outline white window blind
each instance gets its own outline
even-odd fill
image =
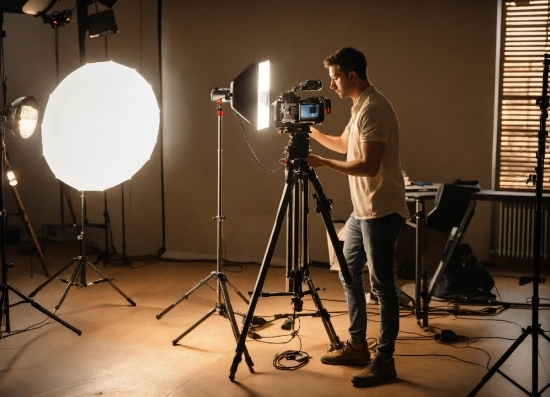
[[[497,145],[496,188],[502,190],[535,190],[532,182],[526,183],[530,174],[534,174],[537,162],[538,138],[540,127],[541,112],[536,100],[542,95],[544,54],[550,52],[549,41],[549,32],[550,12],[548,0],[515,1],[513,2],[504,1],[502,19],[500,89]],[[550,168],[548,164],[549,154],[545,161],[544,191],[550,191]],[[545,149],[548,154],[548,141]],[[550,122],[546,129],[550,128]]]

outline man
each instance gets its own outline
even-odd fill
[[[354,210],[351,215],[343,250],[353,280],[352,285],[347,285],[340,273],[350,317],[349,340],[342,349],[325,353],[321,358],[322,363],[336,365],[357,365],[366,367],[351,378],[354,386],[370,386],[397,377],[393,357],[395,343],[399,330],[399,305],[394,276],[394,261],[397,238],[409,213],[405,198],[405,186],[400,163],[399,148],[399,127],[395,113],[389,101],[371,85],[367,76],[367,63],[364,54],[349,46],[324,59],[324,66],[328,69],[331,82],[330,88],[342,98],[351,98],[353,102],[350,121],[340,136],[325,135],[315,128],[311,128],[311,137],[327,148],[340,153],[347,153],[346,160],[329,159],[310,154],[305,161],[313,168],[326,167],[349,176],[350,191]],[[380,334],[374,356],[370,355],[366,340],[367,323],[365,290],[363,280],[363,269],[367,262],[372,293],[378,298],[380,313]]]

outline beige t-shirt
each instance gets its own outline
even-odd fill
[[[405,186],[401,167],[399,151],[399,126],[393,107],[386,98],[371,85],[364,90],[364,91],[351,108],[351,118],[346,128],[349,133],[347,160],[356,160],[361,158],[361,142],[372,141],[378,141],[386,143],[378,174],[372,177],[349,176],[351,196],[356,219],[368,219],[379,218],[396,212],[405,218],[409,218],[410,214],[405,199]]]

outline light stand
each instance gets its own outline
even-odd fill
[[[2,312],[1,324],[5,324],[5,332],[11,333],[10,316],[9,291],[11,291],[20,297],[24,302],[29,303],[35,308],[79,335],[81,335],[81,331],[67,323],[52,313],[45,309],[33,300],[25,295],[15,288],[8,284],[8,269],[14,264],[8,264],[6,261],[6,213],[4,201],[4,193],[5,173],[3,172],[5,165],[5,117],[0,128],[1,139],[0,156],[1,168],[0,201],[1,218],[0,223],[0,232],[2,256],[2,279],[0,305]],[[0,337],[3,335],[0,332]]]
[[[77,228],[79,229],[77,238],[80,242],[80,255],[76,257],[70,262],[50,277],[29,294],[30,298],[34,296],[43,288],[67,269],[75,263],[78,263],[70,280],[60,279],[62,281],[68,283],[61,299],[56,306],[56,310],[60,307],[69,289],[72,285],[76,285],[78,288],[102,282],[108,282],[125,298],[134,306],[137,305],[133,301],[122,292],[112,281],[112,280],[103,275],[93,264],[89,262],[85,252],[85,245],[84,241],[85,229],[87,225],[86,216],[86,211],[85,192],[81,190],[82,208],[82,213],[81,226]],[[103,278],[89,283],[86,280],[86,263]],[[80,282],[75,284],[75,279],[80,273]]]
[[[122,292],[110,278],[108,278],[89,261],[85,253],[85,228],[86,206],[86,199],[85,192],[81,190],[82,208],[82,227],[79,236],[77,237],[80,243],[80,256],[76,257],[67,265],[55,274],[52,278],[54,278],[66,269],[75,263],[77,264],[69,280],[61,279],[60,280],[67,283],[67,285],[58,303],[55,307],[56,311],[60,308],[69,290],[73,285],[80,288],[103,282],[107,282],[134,307],[136,303]],[[102,278],[89,282],[86,281],[86,265],[90,266],[95,272],[99,274]],[[39,290],[44,285],[51,281],[49,280],[35,291]],[[74,281],[79,277],[79,282]]]
[[[472,390],[468,396],[475,396],[488,380],[497,372],[514,385],[528,395],[537,397],[550,387],[550,383],[539,391],[538,380],[538,361],[539,357],[538,342],[539,334],[550,343],[550,337],[543,331],[539,322],[539,308],[540,304],[539,293],[539,284],[545,281],[540,275],[541,253],[543,230],[543,206],[542,202],[544,174],[544,164],[546,145],[546,140],[548,133],[546,129],[546,120],[548,116],[548,108],[550,103],[548,95],[548,78],[550,67],[550,56],[545,53],[543,75],[542,96],[538,98],[537,103],[541,111],[538,138],[537,165],[535,169],[536,175],[530,175],[527,183],[532,182],[536,187],[536,200],[534,230],[534,271],[532,279],[533,285],[532,310],[532,324],[522,331],[521,335],[495,364],[483,378],[479,384]],[[510,377],[499,370],[500,367],[516,349],[530,334],[532,338],[532,388],[531,393]]]
[[[322,216],[323,221],[341,268],[342,275],[346,283],[351,284],[352,280],[339,240],[330,216],[331,202],[324,194],[316,173],[305,160],[309,153],[309,126],[302,126],[290,131],[291,137],[290,142],[285,151],[287,171],[286,182],[272,232],[243,324],[243,328],[238,342],[235,356],[230,371],[229,379],[233,381],[245,347],[246,337],[251,324],[254,312],[258,299],[262,294],[262,290],[287,210],[290,217],[288,225],[292,236],[292,243],[290,248],[287,244],[288,255],[292,257],[292,261],[296,262],[299,256],[307,260],[307,236],[302,232],[305,241],[301,245],[299,227],[300,217],[298,207],[305,202],[308,191],[305,187],[308,181],[312,183],[316,192],[317,210]],[[324,308],[306,268],[294,269],[291,276],[294,281],[292,301],[300,307],[301,297],[305,294],[310,294],[317,308],[317,315],[321,317],[330,341],[332,349],[341,349],[341,343],[330,321],[330,313]],[[304,293],[301,289],[300,282],[307,283],[309,290]],[[307,211],[303,212],[302,224],[306,223]],[[294,190],[301,187],[301,197]],[[306,250],[300,253],[299,246]]]
[[[249,302],[229,281],[223,272],[223,236],[222,223],[225,218],[222,214],[222,119],[224,115],[222,103],[223,99],[216,99],[216,109],[218,120],[218,166],[217,189],[217,215],[212,219],[217,221],[217,253],[216,270],[211,273],[185,294],[155,317],[160,320],[167,313],[183,300],[188,299],[189,295],[213,278],[217,279],[217,289],[216,287],[217,299],[215,305],[200,319],[171,342],[174,346],[184,337],[213,314],[215,312],[221,315],[228,316],[236,341],[240,338],[239,330],[231,304],[226,285],[227,282],[239,296],[248,304]],[[247,364],[251,372],[253,372],[253,363],[246,349],[244,349]],[[212,98],[215,98],[218,88],[212,92]]]
[[[218,120],[218,173],[217,186],[218,214],[212,219],[217,221],[217,266],[215,271],[201,281],[193,288],[156,316],[159,319],[183,300],[188,298],[190,294],[203,285],[211,278],[217,278],[217,300],[215,305],[199,320],[172,342],[175,345],[181,339],[215,312],[228,316],[231,324],[235,339],[239,341],[240,335],[226,287],[227,282],[237,294],[248,304],[248,300],[229,282],[223,272],[223,240],[222,223],[224,219],[222,212],[222,119],[224,115],[222,103],[230,101],[233,109],[243,118],[250,123],[256,126],[258,130],[265,128],[269,125],[269,60],[261,63],[253,62],[232,81],[229,89],[216,87],[211,93],[211,100],[216,103],[216,109]],[[245,347],[243,349],[249,369],[253,373],[253,364]]]
[[[82,216],[79,237],[81,254],[35,290],[34,294],[71,265],[77,264],[70,280],[62,280],[68,283],[64,293],[56,308],[60,307],[71,286],[83,287],[100,282],[107,282],[134,306],[134,302],[86,259],[84,239],[86,223],[86,208],[85,191],[103,191],[128,179],[147,161],[154,146],[159,115],[154,94],[150,85],[134,70],[112,62],[99,62],[85,65],[66,77],[50,97],[42,126],[43,149],[48,164],[57,177],[82,192]],[[75,163],[75,153],[65,149],[58,142],[70,141],[75,145],[86,143],[88,147],[95,145],[103,147],[115,134],[120,145],[110,145],[117,156],[104,157],[103,161],[95,163],[81,162]],[[87,264],[103,278],[90,283],[86,282],[86,270]],[[109,106],[102,111],[96,114],[98,108],[86,105],[86,101]],[[112,97],[117,96],[122,106],[118,103],[100,102],[105,97]],[[80,128],[75,132],[73,119],[87,118],[88,122],[79,123]],[[83,97],[72,100],[68,98],[73,95]],[[119,128],[114,128],[116,122],[121,123]],[[141,113],[142,118],[138,119],[134,116]],[[80,282],[74,281],[80,275]],[[112,158],[114,164],[108,164]]]

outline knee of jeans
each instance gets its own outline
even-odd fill
[[[371,287],[371,291],[376,297],[388,299],[398,299],[397,290],[395,286],[396,285],[377,285]]]
[[[350,269],[350,273],[353,285],[362,285],[364,284],[363,275],[363,271],[352,271],[352,269]],[[338,272],[340,280],[344,286],[348,284],[345,280],[341,271]]]

